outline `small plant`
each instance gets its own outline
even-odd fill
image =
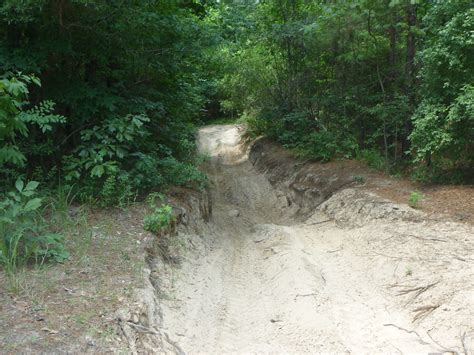
[[[407,276],[412,276],[413,272],[411,268],[407,268],[405,274]]]
[[[129,178],[127,174],[122,174],[117,177],[115,174],[110,174],[107,178],[104,183],[100,192],[100,204],[102,207],[113,206],[123,208],[129,205],[134,202],[136,195],[132,190],[131,183]]]
[[[353,181],[359,184],[363,184],[365,181],[365,177],[360,175],[357,175],[353,176]]]
[[[16,181],[15,190],[7,193],[0,202],[0,264],[4,266],[7,272],[10,274],[14,273],[19,265],[24,264],[32,258],[42,263],[46,260],[52,260],[57,262],[61,262],[68,258],[69,254],[64,248],[63,236],[59,234],[49,232],[48,225],[41,215],[39,210],[42,204],[42,199],[35,196],[39,182],[31,181],[26,184],[20,179]]]
[[[413,208],[418,208],[419,206],[419,204],[423,198],[423,195],[419,192],[414,191],[412,192],[411,192],[408,203]]]
[[[157,208],[149,215],[145,216],[144,221],[144,229],[153,233],[158,234],[170,226],[174,220],[172,213],[173,210],[171,206],[167,205],[163,205],[162,207]]]
[[[153,207],[155,204],[157,199],[159,199],[162,203],[166,199],[165,195],[159,192],[152,192],[147,196],[146,201],[150,206],[151,207]]]

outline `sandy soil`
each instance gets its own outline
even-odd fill
[[[210,156],[207,169],[212,181],[213,216],[209,223],[203,222],[177,237],[184,241],[183,260],[180,267],[166,267],[156,264],[152,271],[160,282],[162,329],[174,346],[173,351],[192,354],[207,353],[324,353],[382,354],[450,352],[466,353],[474,348],[474,234],[471,225],[425,219],[423,213],[400,204],[395,204],[367,191],[347,186],[331,192],[313,209],[305,208],[303,213],[297,199],[271,184],[266,174],[258,171],[248,159],[248,151],[241,142],[243,128],[235,125],[203,127],[199,133],[199,149]],[[288,171],[283,175],[287,180],[293,173]]]

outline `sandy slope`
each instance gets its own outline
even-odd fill
[[[180,235],[191,245],[180,268],[162,274],[164,299],[162,306],[164,332],[186,353],[323,353],[384,354],[441,352],[450,350],[461,352],[472,346],[474,311],[474,248],[472,228],[455,224],[404,220],[391,220],[375,210],[379,202],[376,196],[359,196],[350,189],[335,194],[302,223],[296,205],[290,202],[284,193],[272,187],[263,174],[257,173],[240,144],[242,126],[207,126],[199,132],[199,149],[211,157],[208,169],[212,182],[213,217],[210,223],[202,224],[196,234]],[[361,208],[354,212],[354,207],[366,201],[371,202],[371,210],[366,213]]]

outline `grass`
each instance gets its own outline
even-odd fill
[[[117,333],[115,321],[111,323],[105,315],[111,316],[116,310],[126,306],[127,301],[136,290],[143,286],[143,270],[146,264],[142,244],[143,235],[142,222],[145,211],[144,204],[133,206],[126,211],[118,210],[91,210],[82,206],[75,205],[69,194],[63,193],[58,196],[51,196],[48,204],[49,218],[54,221],[55,229],[62,230],[65,235],[66,248],[71,252],[71,258],[62,264],[31,265],[20,269],[7,281],[8,276],[0,269],[0,287],[6,292],[0,292],[0,303],[8,312],[0,312],[0,321],[7,335],[17,333],[26,334],[41,333],[41,342],[29,340],[25,343],[12,345],[12,351],[29,346],[39,352],[45,352],[49,349],[71,343],[71,338],[79,341],[85,333],[93,337],[98,349],[107,349],[107,342],[114,341]],[[31,315],[39,315],[46,321],[38,322],[31,322],[31,317],[25,317],[20,305],[24,305]],[[45,327],[60,331],[56,334],[49,334],[40,329]],[[8,346],[0,336],[0,349]]]

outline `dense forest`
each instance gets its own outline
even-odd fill
[[[60,259],[68,255],[61,248],[60,235],[44,233],[46,220],[31,217],[44,212],[45,197],[71,193],[79,201],[105,206],[124,206],[151,191],[161,191],[171,184],[204,189],[207,177],[196,168],[201,158],[196,155],[194,134],[197,126],[223,118],[237,119],[248,124],[250,134],[269,136],[304,158],[323,161],[354,158],[364,160],[374,167],[398,174],[405,174],[423,182],[472,183],[474,164],[474,8],[471,0],[369,0],[347,1],[313,0],[109,0],[1,0],[0,5],[0,176],[1,183],[0,256],[4,261],[15,256],[12,250],[21,245],[25,254]]]

